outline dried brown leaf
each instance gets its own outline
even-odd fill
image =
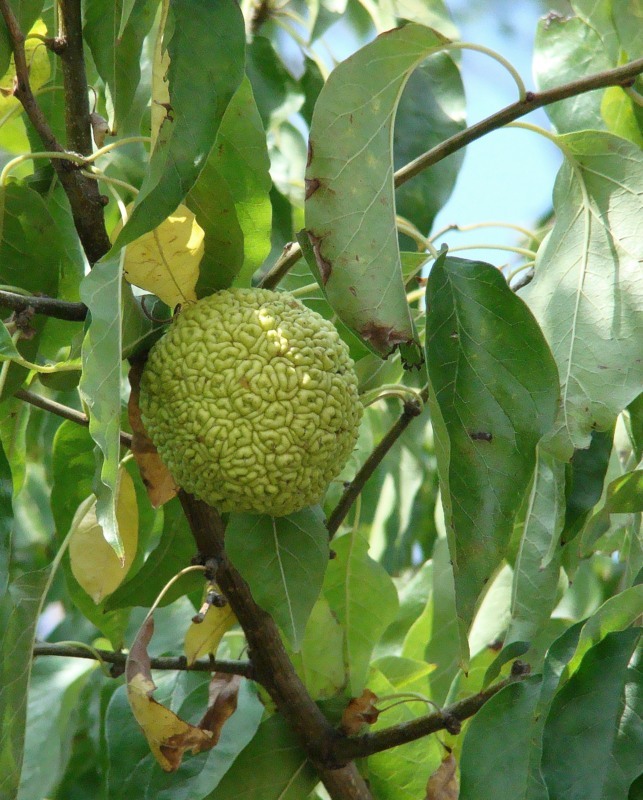
[[[167,468],[163,463],[156,449],[144,428],[139,407],[140,381],[144,365],[134,363],[129,372],[129,379],[131,390],[128,406],[128,416],[133,433],[132,442],[132,452],[139,468],[140,473],[151,503],[153,507],[157,508],[176,496],[178,488],[172,476]]]
[[[365,688],[362,694],[359,698],[352,698],[342,714],[341,729],[346,735],[355,735],[359,733],[364,725],[370,725],[376,722],[380,712],[374,705],[378,698],[373,692]]]
[[[199,724],[199,728],[212,733],[212,739],[199,748],[198,752],[211,749],[217,744],[224,724],[235,711],[237,707],[238,693],[242,678],[237,675],[230,675],[222,673],[214,673],[209,686],[209,703],[207,711]]]
[[[457,763],[455,758],[452,753],[449,753],[430,777],[427,784],[425,800],[458,800],[459,794],[459,783],[457,773]]]
[[[209,748],[213,735],[212,731],[191,725],[180,718],[169,709],[157,702],[153,697],[156,686],[152,678],[150,660],[147,648],[152,637],[154,628],[153,618],[149,617],[142,625],[132,646],[126,665],[126,674],[128,699],[134,715],[146,737],[152,753],[164,771],[173,772],[177,770],[181,763],[183,755],[187,749],[197,753]]]

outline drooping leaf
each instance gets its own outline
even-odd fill
[[[72,572],[80,585],[90,596],[95,604],[99,604],[105,597],[113,592],[124,580],[131,566],[137,551],[138,541],[138,511],[133,480],[125,468],[120,468],[116,493],[116,512],[123,549],[123,559],[119,558],[107,542],[96,516],[96,498],[92,495],[80,505],[71,526],[72,533],[69,542],[69,554]]]
[[[47,568],[36,572],[29,572],[20,576],[0,599],[0,619],[2,623],[3,643],[0,659],[0,718],[3,722],[0,728],[0,797],[14,798],[17,792],[24,754],[27,696],[32,664],[32,652],[38,618],[41,612],[45,592],[49,584],[51,571]]]
[[[116,132],[121,133],[122,122],[129,112],[141,77],[140,64],[144,39],[152,26],[157,5],[156,0],[116,0],[106,3],[101,0],[88,0],[84,6],[84,21],[83,32],[99,74],[107,86],[109,93],[110,118],[111,128]]]
[[[188,195],[187,203],[197,215],[197,219],[205,231],[205,254],[201,263],[198,290],[200,296],[211,293],[214,288],[227,288],[231,282],[240,286],[250,285],[250,277],[260,266],[270,250],[270,235],[272,212],[269,194],[271,185],[266,137],[249,81],[246,76],[231,100],[221,123],[215,144],[197,181]]]
[[[201,622],[192,622],[186,634],[184,647],[188,665],[191,666],[200,656],[210,654],[215,655],[219,644],[223,636],[236,622],[236,617],[229,605],[218,607],[210,605],[205,616]]]
[[[128,697],[132,711],[147,738],[152,753],[163,770],[167,772],[175,772],[179,767],[186,749],[196,753],[209,749],[213,735],[211,731],[207,731],[186,722],[169,709],[156,701],[153,696],[156,686],[151,676],[150,661],[147,648],[154,632],[153,618],[149,617],[145,620],[134,641],[127,659],[126,672]]]
[[[96,514],[106,540],[119,558],[124,558],[124,553],[118,530],[115,496],[120,455],[121,379],[121,358],[122,340],[121,327],[122,254],[109,257],[95,265],[81,285],[81,298],[88,307],[92,319],[83,342],[83,372],[79,388],[81,396],[88,410],[91,435],[97,445],[97,473],[93,488],[97,498]]]
[[[365,684],[371,654],[380,637],[397,613],[398,601],[396,589],[391,579],[382,567],[368,556],[368,542],[358,533],[354,532],[333,540],[333,549],[336,555],[329,563],[324,584],[324,594],[333,612],[344,629],[344,651],[349,690],[352,696],[360,696]]]
[[[536,462],[536,445],[555,419],[558,394],[558,379],[551,353],[528,308],[509,288],[504,278],[496,268],[484,263],[441,257],[434,263],[427,285],[427,363],[431,384],[431,407],[449,545],[453,565],[462,654],[467,658],[467,634],[479,595],[504,556],[513,528],[513,517],[529,485]]]
[[[171,215],[155,228],[129,244],[126,248],[123,266],[123,273],[126,281],[154,294],[172,309],[178,304],[196,300],[195,288],[199,274],[199,264],[203,256],[204,248],[204,233],[191,210],[181,203]]]
[[[10,465],[9,477],[13,482],[13,490],[17,496],[24,484],[26,469],[26,430],[30,415],[30,405],[13,397],[10,397],[0,403],[0,440],[2,444],[3,452],[2,459],[6,458]]]
[[[297,738],[280,714],[276,714],[261,723],[255,736],[236,759],[217,788],[203,800],[229,800],[233,797],[237,800],[300,800],[308,796],[319,780],[318,774],[309,762]]]
[[[557,542],[564,523],[565,502],[564,491],[564,464],[545,453],[538,452],[537,463],[524,521],[519,551],[514,570],[510,626],[505,637],[505,646],[511,642],[530,641],[547,621],[556,603],[560,571],[560,558],[557,551],[544,567],[544,562],[553,542]]]
[[[430,777],[427,783],[425,800],[458,800],[459,796],[459,782],[457,770],[457,763],[453,753],[449,753],[442,761],[439,766]]]
[[[168,74],[170,103],[151,157],[147,173],[129,220],[115,242],[116,248],[125,245],[157,226],[173,212],[194,184],[214,143],[223,114],[243,76],[244,23],[240,9],[234,0],[223,0],[214,4],[193,0],[170,0],[173,32],[167,46],[170,62]]]
[[[378,699],[377,695],[367,688],[363,690],[360,696],[351,698],[343,711],[340,726],[341,731],[348,736],[351,736],[367,732],[369,726],[376,722],[379,716],[379,710],[376,706]]]
[[[535,676],[506,687],[488,701],[471,721],[464,739],[461,761],[461,796],[470,800],[495,800],[500,797],[510,797],[515,800],[528,797],[528,768],[536,705],[540,695],[541,677]],[[503,731],[501,748],[493,732]]]
[[[411,364],[417,364],[421,359],[402,280],[395,222],[392,139],[394,119],[402,89],[415,67],[447,40],[434,31],[417,24],[410,24],[379,37],[338,66],[330,76],[319,96],[312,119],[309,144],[309,161],[306,172],[306,231],[302,243],[310,266],[336,313],[375,352],[386,358],[398,346],[404,346],[403,357]]]
[[[585,654],[579,669],[555,697],[545,725],[543,739],[542,774],[551,798],[565,798],[569,800],[602,800],[626,796],[630,785],[640,772],[640,756],[643,745],[643,725],[641,721],[643,702],[641,695],[642,677],[640,667],[640,651],[632,659],[640,640],[640,630],[630,629],[609,634]]]
[[[309,616],[321,590],[328,561],[328,532],[319,508],[308,508],[287,516],[276,518],[265,515],[231,514],[226,531],[226,550],[232,562],[250,586],[255,601],[271,614],[296,651],[299,649]]]
[[[585,131],[558,137],[567,158],[558,175],[554,191],[555,225],[550,235],[539,249],[534,280],[520,293],[534,313],[554,354],[561,378],[562,404],[556,425],[545,441],[547,448],[565,461],[571,457],[574,448],[587,448],[592,430],[609,430],[619,413],[639,394],[643,378],[643,362],[640,357],[640,342],[643,335],[643,276],[640,269],[642,250],[635,223],[642,211],[643,157],[639,148],[608,133]]]

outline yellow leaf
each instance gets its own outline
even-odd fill
[[[188,665],[192,665],[196,659],[203,655],[211,653],[215,654],[218,646],[223,636],[237,621],[229,604],[221,608],[210,605],[202,622],[198,623],[192,623],[186,634],[184,645]]]
[[[30,85],[34,93],[50,79],[50,68],[49,55],[46,47],[43,42],[38,39],[31,39],[27,38],[25,42],[25,54],[29,72]],[[0,119],[4,118],[6,114],[15,109],[21,107],[19,102],[13,95],[14,81],[16,76],[14,59],[12,54],[9,69],[0,79]],[[42,20],[38,20],[30,30],[30,34],[46,35],[47,31],[46,26]]]
[[[132,478],[125,469],[121,467],[117,493],[117,520],[126,558],[122,564],[114,551],[104,538],[102,529],[96,518],[96,500],[93,495],[86,499],[79,507],[72,522],[72,533],[69,544],[69,552],[72,572],[80,585],[93,599],[97,605],[118,587],[126,576],[136,553],[138,541],[138,514],[135,490]]]
[[[150,660],[147,650],[155,626],[151,617],[143,623],[132,646],[126,665],[127,691],[129,702],[136,720],[143,730],[153,755],[164,771],[172,772],[179,768],[185,750],[191,749],[194,753],[209,749],[214,735],[212,731],[193,726],[183,720],[166,707],[158,703],[152,696],[156,687],[151,677]]]
[[[195,288],[199,273],[199,266],[204,250],[204,232],[197,222],[193,213],[185,205],[180,205],[173,214],[152,231],[145,234],[127,246],[124,262],[124,275],[129,282],[156,295],[172,309],[178,304],[196,300]],[[121,226],[117,226],[112,235],[113,239],[118,233]]]

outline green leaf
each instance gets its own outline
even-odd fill
[[[511,621],[505,639],[505,646],[512,642],[531,641],[547,622],[557,602],[560,571],[560,561],[559,548],[555,548],[553,556],[544,567],[543,565],[553,543],[557,544],[563,526],[565,509],[564,485],[564,464],[546,453],[538,452],[534,480],[529,497],[519,551],[514,570],[511,612]]]
[[[0,797],[15,798],[19,782],[24,754],[27,696],[32,664],[32,651],[35,638],[36,624],[42,609],[44,595],[49,585],[51,570],[47,568],[36,572],[30,572],[22,575],[11,585],[0,601],[0,626],[3,644],[0,656],[0,732]]]
[[[127,224],[122,229],[115,243],[115,248],[120,248],[157,226],[173,212],[195,183],[213,145],[224,113],[243,76],[245,33],[242,14],[236,2],[229,0],[211,3],[206,0],[171,0],[170,8],[174,18],[173,34],[167,46],[170,58],[169,84],[171,111],[162,124],[144,181]]]
[[[198,222],[205,232],[205,253],[201,262],[197,292],[200,297],[231,285],[250,285],[250,279],[270,250],[270,235],[272,212],[269,194],[272,183],[270,177],[266,137],[249,80],[245,78],[226,109],[215,144],[198,179],[187,197],[187,205],[195,214]]]
[[[449,53],[439,53],[430,57],[412,73],[402,94],[397,112],[393,143],[395,169],[400,168],[428,150],[464,129],[466,125],[464,90],[459,70]],[[438,212],[445,204],[452,192],[464,157],[464,151],[460,151],[454,155],[423,171],[412,180],[399,187],[396,194],[396,213],[412,221],[420,231],[429,231]]]
[[[118,530],[116,515],[115,495],[120,454],[121,376],[121,356],[122,344],[121,321],[122,265],[124,250],[120,255],[110,256],[95,265],[81,285],[81,299],[88,307],[91,319],[82,347],[83,374],[79,386],[81,397],[88,410],[90,434],[97,445],[97,470],[93,489],[97,499],[96,514],[106,540],[122,560],[124,553]]]
[[[299,86],[282,62],[268,38],[259,35],[253,37],[246,50],[246,71],[252,85],[253,92],[263,124],[266,129],[283,121],[299,110],[304,99]]]
[[[162,589],[179,571],[190,565],[195,552],[195,544],[179,500],[175,498],[163,505],[163,530],[159,542],[150,553],[140,570],[127,580],[105,600],[105,611],[136,606],[151,607]],[[180,597],[203,588],[203,576],[199,573],[188,573],[173,584],[160,602],[161,607],[170,604]]]
[[[13,488],[16,495],[20,492],[24,484],[26,473],[26,431],[30,416],[30,405],[13,397],[9,397],[0,404],[0,439],[3,449],[3,458],[8,459],[10,466],[9,478],[13,480]]]
[[[237,758],[216,789],[203,800],[251,800],[301,800],[309,795],[319,780],[317,773],[309,762],[296,737],[280,714],[276,714],[260,724],[256,735]]]
[[[419,363],[421,358],[402,279],[395,223],[392,140],[394,119],[401,93],[412,71],[430,54],[440,49],[446,40],[436,32],[417,24],[410,24],[380,36],[338,66],[331,74],[319,96],[312,119],[309,144],[309,162],[306,172],[306,239],[304,253],[330,303],[344,323],[358,334],[369,348],[385,358],[399,345],[406,346],[406,359],[411,364]]]
[[[0,443],[0,603],[8,588],[9,580],[9,568],[11,552],[13,521],[13,507],[12,503],[13,489],[13,484],[11,468],[3,447]]]
[[[534,676],[515,684],[507,686],[490,699],[474,717],[467,730],[464,740],[460,764],[461,774],[460,796],[469,800],[496,800],[501,797],[516,800],[528,797],[528,767],[532,741],[535,708],[540,695],[542,677]],[[498,746],[497,731],[502,731],[502,747]]]
[[[152,26],[158,3],[154,0],[129,0],[130,9],[126,9],[127,0],[116,0],[106,3],[102,0],[87,0],[84,6],[84,21],[83,32],[100,76],[107,86],[109,92],[110,120],[112,129],[119,132],[123,120],[129,112],[141,77],[140,61],[144,39]],[[126,10],[128,18],[123,25]]]
[[[343,630],[331,612],[328,602],[322,597],[317,600],[309,617],[299,653],[289,653],[292,663],[310,695],[315,700],[335,696],[346,682],[343,649]]]
[[[80,694],[96,664],[82,659],[66,658],[54,658],[35,662],[33,669],[28,697],[28,704],[24,762],[20,781],[19,800],[38,800],[51,795],[64,773],[73,738],[76,732],[77,716],[75,712]]]
[[[233,564],[248,583],[256,602],[271,614],[295,650],[299,649],[310,614],[321,590],[329,558],[328,535],[320,510],[316,506],[284,517],[274,518],[265,515],[231,514],[226,531],[226,550]]]
[[[551,233],[539,249],[534,278],[521,294],[534,313],[551,347],[561,376],[562,404],[554,431],[547,437],[546,446],[559,457],[567,461],[575,448],[587,448],[592,430],[609,430],[617,415],[639,394],[643,378],[643,361],[640,357],[640,342],[643,337],[643,276],[640,269],[643,245],[636,233],[636,222],[643,210],[643,156],[637,147],[608,133],[586,131],[557,137],[567,159],[558,174],[554,191],[555,224]]]
[[[628,407],[629,421],[629,428],[636,461],[639,462],[643,457],[643,393],[640,393],[635,400],[630,403]]]
[[[585,654],[579,669],[554,699],[544,730],[543,741],[542,772],[551,800],[608,800],[625,797],[630,785],[640,772],[640,757],[643,746],[641,687],[640,656],[630,663],[640,638],[640,630],[627,630],[609,634]]]
[[[635,513],[643,511],[643,470],[634,470],[616,479],[609,484],[607,488],[607,498],[605,506],[607,511],[611,513]]]
[[[454,572],[458,618],[463,658],[467,655],[467,631],[472,620],[479,595],[504,556],[513,530],[513,518],[531,481],[536,459],[536,445],[555,419],[559,383],[551,354],[528,308],[509,288],[499,270],[485,263],[440,257],[432,267],[427,286],[427,363],[431,384],[430,400],[448,538]]]
[[[435,737],[427,737],[369,757],[367,762],[369,786],[378,800],[417,800],[422,797],[426,786],[427,778],[440,763],[443,753],[441,746]],[[421,703],[401,703],[387,710],[368,730],[374,732],[390,726],[408,723],[423,712]],[[409,688],[395,685],[378,669],[372,669],[368,681],[368,688],[381,698]]]
[[[432,589],[433,561],[427,561],[405,584],[398,586],[399,608],[396,616],[384,633],[376,649],[376,656],[393,655],[400,652],[402,645],[411,628],[425,610]],[[426,639],[422,639],[422,646],[426,643]]]
[[[397,592],[391,579],[383,568],[368,556],[368,542],[354,531],[333,540],[333,549],[336,555],[329,563],[324,584],[324,594],[345,632],[344,649],[349,691],[352,696],[358,697],[364,688],[371,654],[384,631],[396,616],[398,605]]]

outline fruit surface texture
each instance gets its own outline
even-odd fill
[[[339,474],[355,446],[362,412],[352,360],[347,347],[332,324],[289,294],[259,289],[233,289],[220,291],[182,309],[165,335],[153,346],[141,380],[140,407],[145,428],[178,485],[223,512],[242,511],[284,516],[320,501],[330,481]]]

